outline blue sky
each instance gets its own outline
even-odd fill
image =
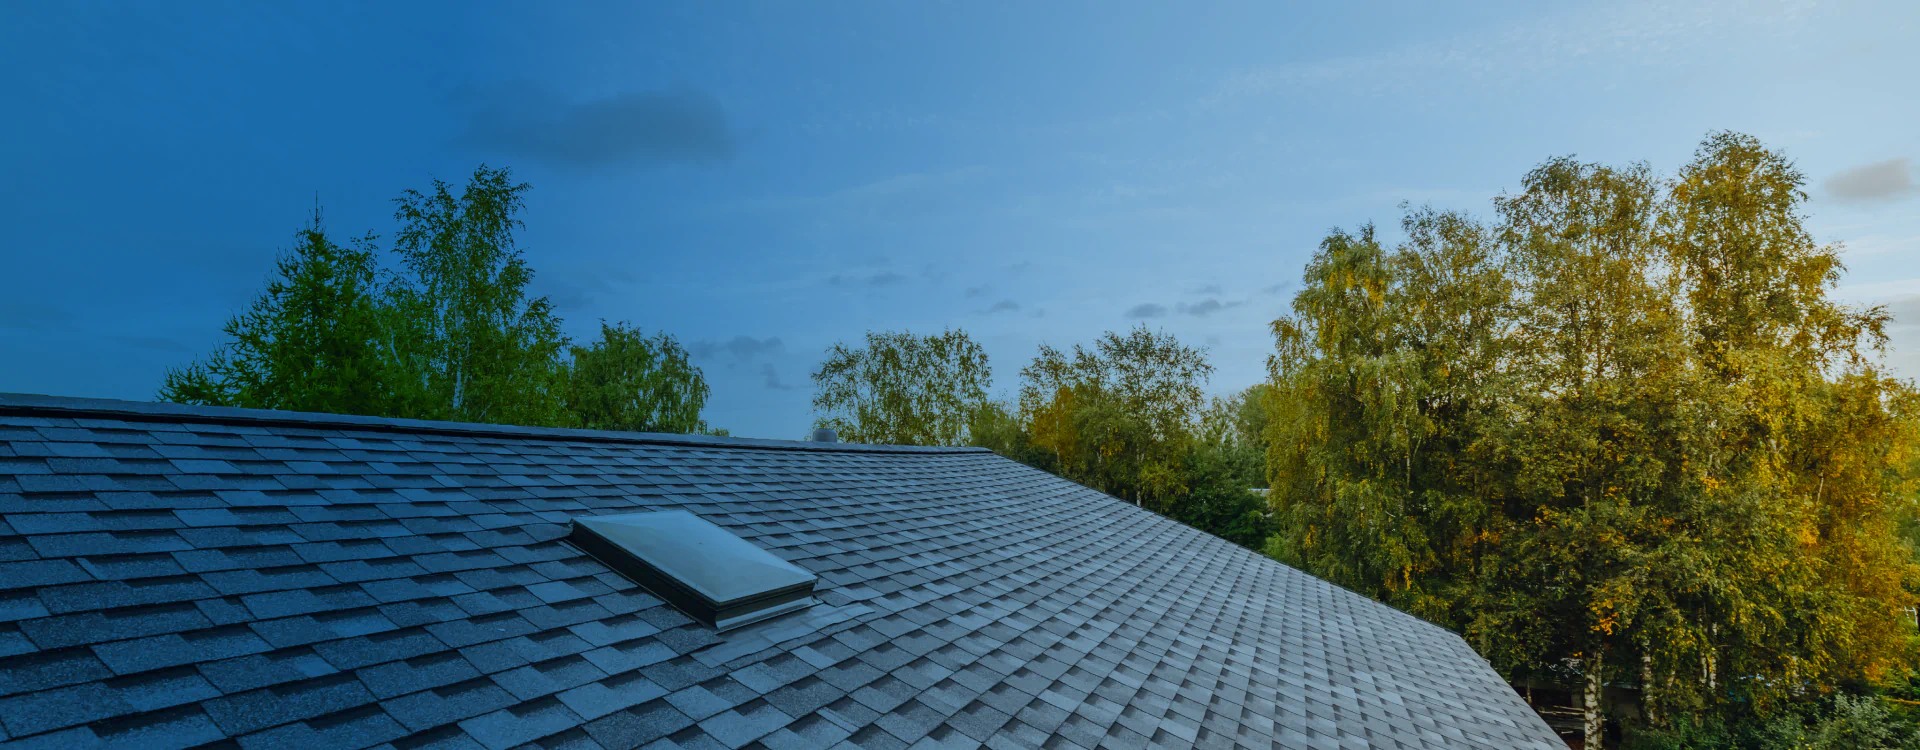
[[[1395,225],[1402,201],[1489,213],[1489,200],[1553,154],[1675,171],[1709,129],[1739,129],[1787,151],[1807,174],[1816,238],[1847,244],[1846,299],[1890,305],[1903,318],[1889,362],[1909,378],[1920,372],[1920,6],[1910,2],[1816,4],[1795,2],[1366,4],[884,3],[747,4],[230,4],[8,4],[0,12],[0,228],[0,390],[146,400],[166,368],[208,351],[223,320],[250,299],[317,199],[336,233],[391,232],[391,197],[437,178],[458,182],[478,164],[505,165],[533,185],[523,238],[528,257],[576,336],[589,336],[600,317],[672,332],[695,351],[715,390],[708,419],[743,436],[798,437],[810,422],[808,374],[829,344],[875,329],[965,328],[987,347],[1003,394],[1042,341],[1062,347],[1145,321],[1209,349],[1219,393],[1262,379],[1269,321],[1283,310],[1312,247],[1331,226]]]

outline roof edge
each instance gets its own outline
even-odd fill
[[[459,436],[489,436],[546,440],[652,444],[712,448],[860,453],[991,453],[987,448],[966,447],[873,445],[846,443],[817,443],[806,441],[519,426],[227,407],[218,407],[0,392],[0,415],[52,416],[70,418],[102,418],[129,421],[328,428],[344,428],[381,432]]]

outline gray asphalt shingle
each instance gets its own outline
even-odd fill
[[[836,445],[487,426],[0,395],[0,739],[27,747],[181,747],[230,739],[242,747],[768,747],[1233,747],[1557,747],[1558,739],[1457,636],[1167,519],[983,451]],[[812,609],[717,635],[564,542],[570,517],[667,509],[689,510],[822,578]]]

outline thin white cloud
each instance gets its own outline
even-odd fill
[[[1485,85],[1534,77],[1576,64],[1598,61],[1640,66],[1665,62],[1698,49],[1704,42],[1732,38],[1749,39],[1798,31],[1809,5],[1799,0],[1727,0],[1720,2],[1681,3],[1654,1],[1571,12],[1550,18],[1511,23],[1476,33],[1412,44],[1377,54],[1321,59],[1243,70],[1226,77],[1200,103],[1213,105],[1300,88],[1339,86],[1344,93],[1377,95],[1425,89],[1434,76],[1467,78]]]
[[[1910,294],[1878,301],[1894,319],[1888,330],[1888,348],[1886,363],[1898,377],[1920,380],[1920,294]]]
[[[1864,303],[1881,304],[1888,300],[1911,295],[1915,289],[1920,289],[1920,278],[1904,278],[1902,279],[1885,279],[1877,281],[1843,284],[1834,289],[1831,296],[1836,299],[1853,303]]]
[[[1849,261],[1855,261],[1866,258],[1890,256],[1905,256],[1920,259],[1920,235],[1867,234],[1846,239],[1843,244],[1845,254]]]

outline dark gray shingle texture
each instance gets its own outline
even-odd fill
[[[990,453],[528,429],[0,395],[0,741],[11,747],[184,747],[229,739],[239,747],[697,748],[946,747],[1558,748],[1561,743],[1497,675],[1455,635],[1187,527]],[[662,508],[686,509],[820,576],[820,603],[809,610],[717,635],[565,543],[570,517]]]

